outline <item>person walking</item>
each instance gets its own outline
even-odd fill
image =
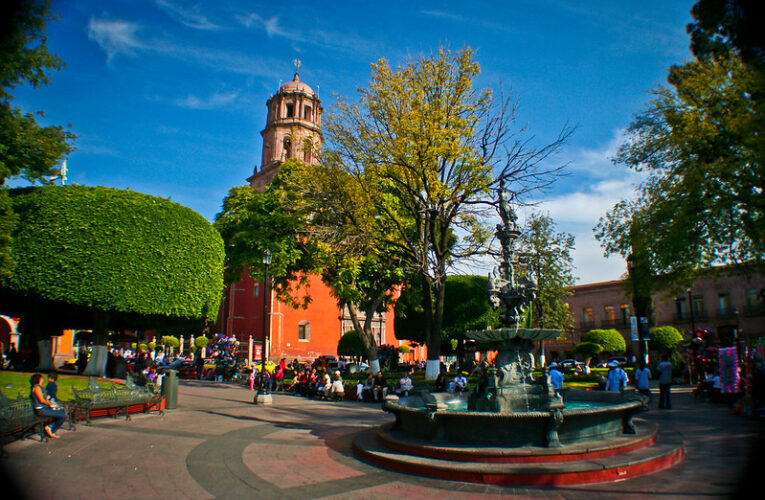
[[[650,404],[652,399],[649,382],[651,377],[651,373],[644,361],[641,361],[639,368],[635,372],[635,381],[637,390],[641,393],[648,397],[648,404]]]
[[[662,409],[671,409],[671,401],[670,396],[671,392],[672,372],[673,368],[671,362],[670,364],[668,355],[665,354],[661,356],[662,361],[657,366],[656,368],[659,373],[659,383],[660,395],[658,408]]]
[[[564,375],[558,366],[557,362],[552,362],[549,366],[549,372],[550,382],[556,394],[560,394],[563,389]]]
[[[628,377],[625,370],[619,366],[619,362],[614,360],[608,363],[609,369],[605,390],[617,392],[625,389],[628,382]]]

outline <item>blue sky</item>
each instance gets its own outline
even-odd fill
[[[541,209],[551,214],[560,229],[576,235],[575,272],[580,284],[619,278],[626,268],[622,259],[605,259],[591,232],[599,217],[618,200],[630,195],[638,176],[609,162],[625,128],[650,98],[648,91],[665,82],[667,68],[690,59],[685,25],[690,21],[691,0],[591,1],[542,0],[403,2],[308,2],[142,0],[53,0],[54,9],[62,18],[48,26],[49,48],[67,63],[47,87],[17,90],[17,103],[27,111],[45,110],[44,124],[69,124],[78,137],[75,151],[68,160],[69,183],[126,188],[168,198],[194,209],[212,222],[229,188],[245,183],[260,159],[267,98],[293,75],[292,59],[301,58],[300,78],[320,92],[325,112],[332,111],[333,93],[355,99],[355,89],[368,85],[370,63],[384,57],[397,66],[409,56],[432,52],[442,43],[456,50],[468,45],[475,49],[482,68],[478,86],[498,88],[500,81],[520,99],[520,125],[526,125],[536,145],[550,143],[566,122],[578,128],[555,161],[569,163],[568,176],[539,198]]]

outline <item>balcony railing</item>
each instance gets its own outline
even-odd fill
[[[604,319],[602,322],[602,328],[624,328],[630,326],[630,322],[628,318],[616,318],[614,319]]]
[[[679,322],[690,322],[691,318],[690,313],[686,311],[681,312],[675,312],[674,317],[674,321]],[[699,311],[694,311],[693,317],[694,321],[699,320],[703,320],[708,319],[708,313],[704,310]]]
[[[765,315],[765,306],[758,304],[750,304],[745,306],[744,310],[744,314],[748,316]]]
[[[580,326],[581,330],[590,330],[595,328],[595,322],[592,320],[585,320],[581,321]]]
[[[722,319],[729,318],[733,318],[735,317],[737,313],[735,309],[731,308],[724,308],[722,309],[718,309],[717,319],[718,318]]]

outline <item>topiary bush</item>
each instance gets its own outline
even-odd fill
[[[162,340],[163,345],[168,347],[177,348],[180,346],[180,341],[177,337],[171,336],[164,336],[163,335]]]
[[[604,352],[611,353],[624,352],[626,348],[626,343],[623,336],[615,329],[594,329],[588,332],[582,339],[583,342],[594,343],[600,345],[603,349]]]
[[[366,357],[366,350],[357,331],[355,330],[350,330],[344,334],[338,341],[337,354],[340,356],[355,356]]]
[[[223,268],[224,248],[219,233],[200,215],[188,208],[164,199],[126,190],[72,185],[25,188],[11,191],[14,210],[19,218],[13,237],[14,270],[1,282],[3,287],[23,294],[109,312],[181,318],[216,318],[223,288]]]
[[[199,349],[205,348],[209,345],[210,339],[205,336],[199,336],[194,339],[194,346]]]
[[[683,340],[682,334],[673,326],[668,325],[666,326],[661,326],[650,329],[649,342],[650,348],[662,354],[674,351],[679,343]]]

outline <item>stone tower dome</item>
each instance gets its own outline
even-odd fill
[[[266,104],[268,110],[266,126],[261,133],[263,140],[262,160],[260,170],[256,168],[253,176],[247,179],[253,189],[263,191],[277,173],[280,165],[289,158],[297,158],[307,163],[318,164],[317,155],[321,147],[321,114],[323,110],[318,96],[311,87],[298,78],[299,61],[295,60],[296,71],[292,80],[282,85],[276,94],[271,96]]]

